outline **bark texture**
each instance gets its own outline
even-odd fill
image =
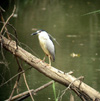
[[[17,46],[15,41],[7,39],[6,37],[2,36],[0,38],[0,42],[2,42],[4,48],[5,48],[9,51],[14,55],[15,55],[19,58],[26,62],[26,63],[30,65],[37,70],[46,76],[59,83],[67,87],[70,85],[70,89],[72,89],[82,100],[91,101],[100,101],[100,93],[91,87],[84,83],[79,79],[78,79],[73,76],[63,72],[64,71],[59,70],[54,67],[48,65],[47,63],[43,62],[39,59],[19,46]]]

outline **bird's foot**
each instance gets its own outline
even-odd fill
[[[47,66],[51,66],[51,64],[47,64]]]

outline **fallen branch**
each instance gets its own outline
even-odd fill
[[[20,99],[20,101],[25,99],[26,98],[30,96],[29,91],[26,91],[22,93],[12,97],[12,100],[16,100],[17,98],[17,101],[19,101]],[[35,90],[31,89],[30,92],[34,95],[38,92],[42,90],[52,84],[53,84],[54,81],[51,81],[47,83],[36,89]],[[7,99],[6,101],[8,101]]]
[[[75,80],[77,79],[73,76],[68,74],[66,74],[63,72],[51,66],[50,66],[46,63],[37,58],[30,53],[18,46],[16,48],[16,42],[12,40],[9,40],[3,36],[0,37],[0,42],[2,42],[3,46],[14,55],[18,57],[24,61],[28,64],[35,68],[37,70],[42,73],[46,76],[54,80],[67,87],[68,87],[68,86],[72,81],[73,83],[72,85],[71,83],[70,89],[72,89],[80,98],[84,100],[84,99],[89,101],[91,100],[96,101],[94,100],[99,101],[100,99],[100,93],[98,92],[97,91],[86,84],[80,81],[81,80]]]

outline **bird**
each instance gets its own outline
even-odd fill
[[[41,47],[45,54],[44,59],[43,57],[43,61],[45,61],[45,56],[48,56],[49,60],[49,64],[51,67],[51,59],[54,63],[55,59],[55,47],[52,39],[50,35],[51,34],[48,34],[45,30],[39,29],[41,30],[38,30],[34,33],[30,34],[33,35],[38,35],[38,39]]]

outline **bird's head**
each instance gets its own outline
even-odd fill
[[[40,29],[42,30],[37,30],[36,32],[31,34],[32,35],[37,35],[42,33],[46,31],[44,30]]]

